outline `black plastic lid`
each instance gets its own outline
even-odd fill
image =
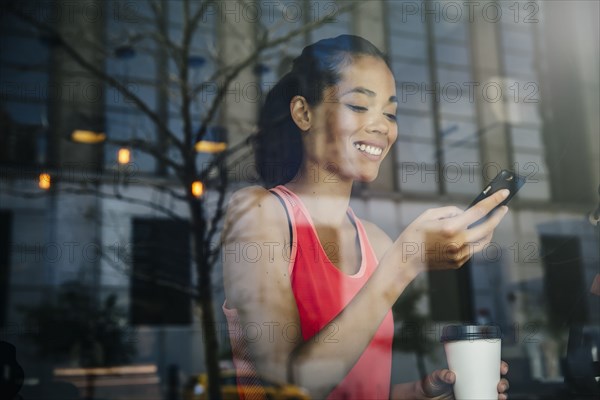
[[[445,342],[463,340],[494,339],[501,339],[502,335],[499,327],[491,325],[449,325],[443,328],[442,335],[440,341]]]

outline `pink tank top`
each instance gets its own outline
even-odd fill
[[[361,253],[361,264],[357,273],[350,275],[343,273],[330,261],[320,242],[311,217],[300,198],[281,184],[272,189],[284,202],[290,223],[292,242],[290,263],[288,267],[292,289],[298,308],[303,339],[308,340],[318,334],[317,340],[336,342],[336,332],[334,328],[318,332],[339,314],[364,285],[378,265],[378,261],[370,244],[363,226],[350,207],[346,211],[357,229]],[[391,309],[380,325],[373,338],[356,363],[346,376],[326,398],[330,399],[388,399],[390,388],[393,327],[393,319]],[[246,346],[240,333],[239,320],[235,309],[227,309],[225,303],[223,309],[228,321],[234,361],[238,373],[252,375],[252,362],[248,359]]]

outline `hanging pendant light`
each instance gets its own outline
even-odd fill
[[[214,126],[209,128],[203,138],[195,144],[195,151],[202,153],[210,153],[212,154],[221,152],[227,149],[227,139],[226,141],[227,132],[225,128],[220,126]]]
[[[123,147],[118,150],[117,155],[117,160],[120,165],[129,164],[131,161],[131,153],[130,149],[126,147]]]
[[[84,144],[96,144],[103,143],[107,138],[104,127],[104,122],[102,116],[98,115],[90,116],[80,114],[75,116],[71,126],[72,128],[70,132],[69,138],[72,142]]]
[[[38,179],[38,187],[43,190],[49,190],[51,187],[51,178],[50,174],[46,173],[40,173]]]

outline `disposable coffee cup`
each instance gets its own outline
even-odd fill
[[[456,379],[454,386],[454,395],[457,400],[493,400],[498,398],[497,386],[500,380],[501,348],[501,332],[498,326],[466,325],[450,325],[443,328],[441,341],[444,345],[448,365],[450,370],[454,372]]]

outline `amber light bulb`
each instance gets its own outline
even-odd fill
[[[50,189],[51,185],[51,178],[50,174],[46,173],[40,173],[39,176],[38,185],[40,189],[46,190]]]
[[[126,164],[130,163],[131,159],[131,151],[127,148],[120,148],[118,151],[117,156],[117,160],[119,164]]]
[[[194,197],[199,198],[201,197],[204,191],[204,186],[202,182],[200,181],[194,181],[192,184],[191,190]]]

